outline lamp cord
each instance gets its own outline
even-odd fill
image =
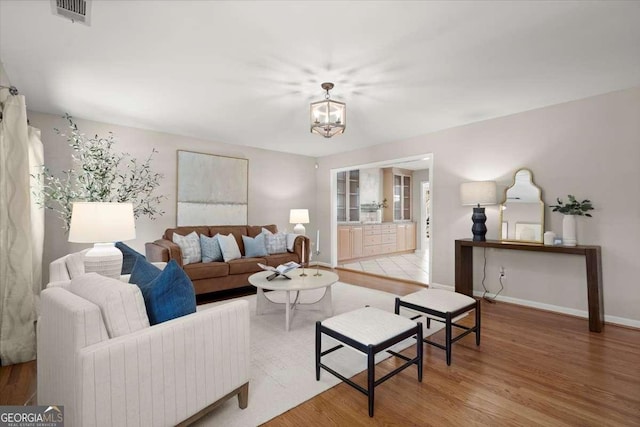
[[[482,297],[485,300],[491,303],[495,303],[498,295],[503,291],[504,287],[502,277],[499,277],[500,286],[500,290],[495,294],[493,298],[488,297],[485,295],[489,292],[485,285],[486,273],[486,266],[487,262],[486,251],[486,246],[483,249],[483,256],[484,260],[483,267],[483,271],[482,286],[484,291]]]

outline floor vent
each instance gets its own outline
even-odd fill
[[[51,5],[53,14],[69,19],[73,22],[78,22],[86,25],[90,25],[90,12],[91,0],[51,0]]]

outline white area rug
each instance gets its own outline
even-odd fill
[[[275,417],[341,382],[334,376],[323,370],[319,382],[315,378],[315,322],[324,319],[322,312],[302,309],[296,309],[292,319],[290,332],[286,332],[284,307],[260,316],[255,315],[256,295],[241,298],[249,301],[251,313],[251,372],[248,407],[242,411],[238,406],[237,398],[230,399],[196,424],[200,426],[239,426],[254,427]],[[332,287],[334,315],[370,305],[393,313],[396,295],[338,282]],[[323,357],[323,362],[349,378],[366,369],[366,355],[346,347]],[[322,296],[324,289],[305,292],[301,295],[301,302],[315,302]],[[425,337],[443,328],[438,322],[431,322],[431,329],[424,329]],[[415,339],[408,339],[393,348],[398,350],[415,344]],[[268,297],[273,300],[284,300],[284,292],[269,292]],[[337,342],[323,335],[323,351]],[[410,366],[403,374],[417,376],[416,369]],[[222,301],[199,307],[203,309],[226,302]],[[386,357],[388,353],[380,353],[380,361]],[[362,395],[364,409],[366,407],[366,396]]]

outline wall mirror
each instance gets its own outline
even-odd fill
[[[544,230],[544,204],[542,200],[542,190],[533,183],[533,173],[528,169],[520,169],[514,173],[513,183],[505,191],[504,200],[500,207],[500,239],[507,241],[531,242],[542,243]]]

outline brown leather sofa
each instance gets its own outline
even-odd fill
[[[276,225],[255,226],[239,225],[232,226],[185,226],[167,229],[161,239],[145,244],[146,257],[151,262],[167,262],[173,259],[180,265],[191,279],[197,295],[242,287],[249,286],[248,277],[256,272],[262,271],[257,263],[275,266],[291,261],[301,263],[303,240],[305,247],[305,258],[307,263],[310,244],[309,238],[305,236],[298,236],[295,240],[292,252],[274,254],[258,258],[244,258],[245,250],[242,235],[254,237],[261,233],[263,227],[274,233],[278,232]],[[242,254],[243,258],[227,262],[195,263],[182,266],[182,254],[179,246],[172,241],[173,233],[184,235],[194,232],[211,237],[219,233],[224,235],[233,234]]]

